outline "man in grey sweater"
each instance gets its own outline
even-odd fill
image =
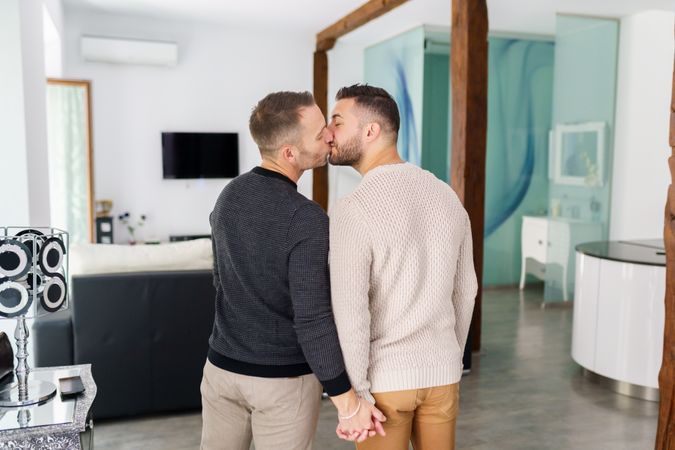
[[[346,438],[361,441],[382,430],[380,423],[386,419],[372,404],[357,397],[346,374],[331,307],[328,265],[328,219],[321,207],[297,192],[297,182],[304,171],[326,164],[331,137],[325,119],[310,93],[278,92],[269,95],[259,102],[251,114],[249,128],[261,154],[263,164],[229,182],[220,195],[210,217],[214,258],[214,285],[216,289],[216,313],[201,387],[203,412],[202,449],[248,450],[252,439],[257,450],[276,449],[310,449],[317,424],[322,385],[338,409],[339,428],[346,431]]]

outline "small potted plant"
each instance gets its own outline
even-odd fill
[[[133,221],[129,212],[124,212],[117,217],[126,228],[128,232],[130,237],[129,244],[134,245],[137,243],[135,233],[138,228],[142,227],[145,222],[147,218],[145,214],[141,214],[138,220]]]

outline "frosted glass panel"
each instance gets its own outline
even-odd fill
[[[548,201],[548,133],[551,121],[554,43],[522,39],[489,38],[488,111],[484,266],[483,285],[510,285],[518,283],[520,272],[521,221],[523,215],[545,215]],[[424,81],[424,99],[422,123],[422,166],[444,181],[449,181],[451,120],[447,106],[451,103],[449,84],[449,36],[444,37],[439,33],[427,33]]]
[[[548,131],[551,125],[554,43],[522,39],[490,38],[489,42],[488,91],[488,121],[486,178],[484,265],[483,284],[488,285],[513,285],[519,282],[521,263],[521,228],[523,215],[546,215],[548,195]]]
[[[554,43],[546,41],[521,39],[489,38],[488,115],[484,265],[483,283],[487,285],[517,284],[520,274],[521,246],[521,223],[523,215],[545,215],[548,205],[548,133],[551,125]],[[449,64],[449,32],[431,31],[421,27],[366,49],[365,55],[365,82],[386,88],[394,96],[401,112],[402,125],[398,143],[400,152],[404,158],[432,172],[441,180],[449,181],[449,154],[451,130]]]
[[[589,240],[603,240],[608,238],[613,144],[617,56],[619,23],[615,20],[561,15],[557,17],[555,59],[553,117],[553,130],[557,137],[552,148],[551,182],[549,192],[549,219],[571,224],[569,242],[564,254],[567,267],[562,267],[562,263],[554,261],[548,262],[545,290],[545,301],[563,301],[563,291],[567,291],[569,300],[573,298],[574,286],[574,245]],[[555,236],[549,236],[549,246],[558,247],[560,238]]]
[[[520,276],[521,249],[521,224],[523,215],[546,215],[548,196],[548,132],[551,122],[554,43],[523,39],[489,38],[488,82],[488,112],[484,260],[483,285],[516,285]],[[449,173],[448,151],[450,146],[451,122],[447,128],[447,135],[440,136],[444,131],[438,127],[440,111],[428,111],[428,99],[449,97],[447,89],[443,91],[438,79],[426,73],[431,67],[439,74],[445,69],[445,86],[450,86],[447,77],[449,61],[449,46],[445,54],[444,66],[438,62],[440,35],[433,34],[434,45],[426,45],[435,50],[425,57],[425,114],[423,118],[423,161],[430,164],[425,167],[447,182],[448,178],[439,175]]]
[[[424,70],[424,29],[420,27],[373,46],[366,49],[364,57],[364,80],[369,84],[386,89],[396,100],[399,110],[401,122],[397,144],[399,153],[403,159],[417,165],[421,165],[421,153],[422,101]]]

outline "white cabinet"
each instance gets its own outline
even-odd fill
[[[601,224],[563,218],[551,218],[544,216],[524,216],[522,226],[522,247],[520,289],[524,289],[526,273],[530,273],[543,280],[551,281],[559,286],[562,292],[563,301],[569,300],[569,292],[574,292],[574,273],[575,267],[574,248],[578,243],[601,240]],[[551,280],[551,276],[556,278]]]
[[[548,221],[547,217],[524,216],[522,225],[521,236],[522,241],[521,245],[522,251],[520,289],[524,289],[526,272],[534,275],[543,280],[545,279],[545,269],[547,258],[547,253],[548,241],[547,237],[548,231]],[[539,264],[532,264],[533,262]]]

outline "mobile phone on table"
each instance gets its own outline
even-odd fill
[[[85,389],[81,379],[79,375],[59,379],[59,389],[60,393],[63,398],[67,398],[76,396],[82,393]]]

